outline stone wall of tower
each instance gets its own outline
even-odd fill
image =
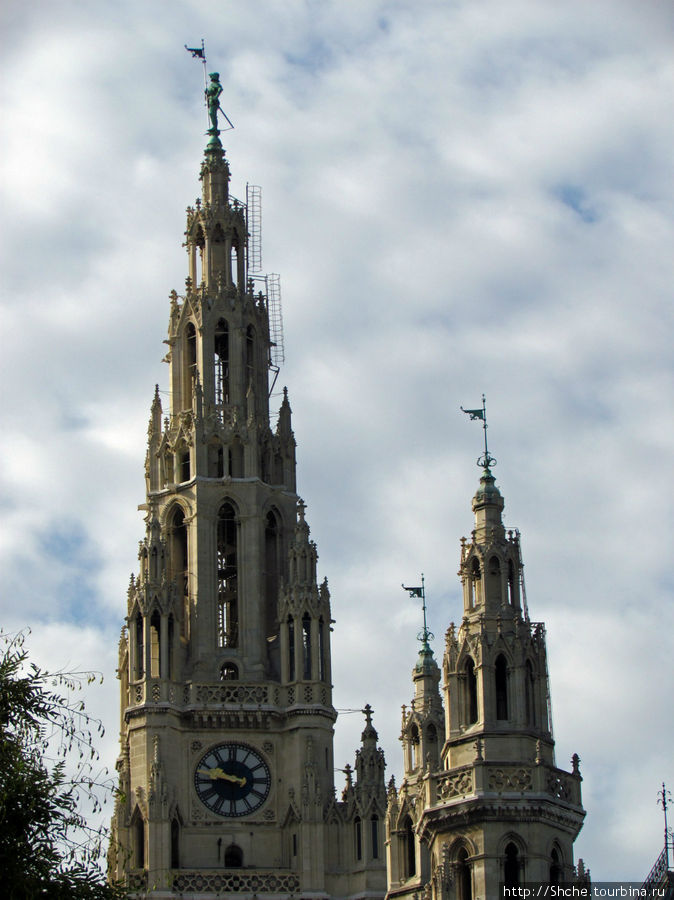
[[[403,708],[402,738],[406,768],[400,790],[389,784],[387,817],[388,897],[410,897],[422,891],[429,897],[460,900],[498,896],[499,883],[574,879],[573,843],[583,823],[578,756],[573,756],[571,772],[556,767],[548,701],[549,696],[544,625],[530,620],[522,601],[519,535],[505,531],[502,521],[503,499],[486,467],[472,503],[476,523],[470,541],[461,540],[460,575],[463,588],[464,616],[458,630],[452,622],[447,631],[442,665],[443,699],[439,699],[437,667],[428,648],[423,650],[413,674],[416,695],[409,711]],[[437,759],[427,750],[422,757],[421,746],[426,739],[424,716],[417,712],[421,684],[424,710],[444,708],[443,747]],[[438,733],[437,712],[432,717],[434,733]]]

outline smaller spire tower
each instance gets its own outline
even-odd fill
[[[482,472],[472,503],[474,526],[469,540],[462,537],[459,574],[462,583],[463,617],[458,629],[452,621],[447,630],[442,666],[443,698],[439,699],[437,667],[425,641],[413,672],[415,695],[410,708],[403,707],[402,738],[406,771],[399,791],[390,785],[386,828],[389,844],[388,897],[413,897],[422,891],[432,900],[465,900],[498,896],[501,882],[513,887],[526,882],[572,881],[577,875],[573,861],[573,843],[584,821],[578,755],[573,756],[571,771],[556,768],[550,712],[545,625],[530,621],[524,600],[519,532],[506,529],[503,523],[504,500],[490,468],[497,462],[489,453],[486,441],[486,410],[483,397],[483,409],[464,411],[484,422],[485,452],[478,462]],[[430,719],[442,741],[441,753],[435,759],[421,744]],[[441,730],[436,723],[438,709],[445,722]]]

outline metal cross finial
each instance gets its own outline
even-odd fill
[[[423,645],[424,649],[430,649],[428,642],[430,639],[434,639],[434,634],[427,628],[427,610],[425,596],[425,582],[423,572],[421,575],[421,585],[417,587],[401,585],[404,590],[408,591],[410,598],[418,598],[422,599],[423,620],[423,631],[418,634],[417,638]]]
[[[471,420],[481,420],[483,424],[484,440],[484,455],[478,458],[477,465],[485,470],[485,472],[489,471],[490,467],[496,464],[497,460],[489,454],[488,447],[487,436],[486,400],[484,393],[482,396],[482,409],[464,409],[461,405],[460,409],[465,413],[468,414]]]

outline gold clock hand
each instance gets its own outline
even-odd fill
[[[229,773],[224,772],[220,767],[213,767],[215,768],[203,770],[205,769],[196,770],[198,774],[203,775],[213,780],[222,780],[237,784],[242,787],[246,784],[246,777],[239,777]]]

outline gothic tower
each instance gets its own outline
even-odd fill
[[[146,462],[145,536],[139,547],[139,574],[130,580],[126,623],[120,640],[119,673],[121,684],[120,794],[113,819],[110,872],[143,896],[213,897],[231,893],[240,895],[384,897],[383,825],[385,812],[384,762],[367,707],[367,725],[356,761],[356,784],[350,779],[342,802],[335,800],[330,642],[331,612],[327,581],[317,582],[317,552],[296,489],[295,444],[286,389],[274,431],[269,420],[270,314],[268,297],[255,291],[248,264],[249,210],[229,194],[230,168],[214,127],[201,166],[202,198],[187,210],[186,242],[189,274],[184,295],[171,294],[166,358],[170,368],[170,401],[166,419],[157,388],[151,405]]]
[[[389,784],[387,819],[388,865],[388,898],[412,897],[420,892],[437,900],[482,900],[499,896],[499,883],[571,881],[574,877],[573,843],[583,823],[578,757],[574,755],[571,773],[556,767],[551,722],[544,624],[530,621],[524,597],[519,535],[505,530],[502,520],[504,501],[488,465],[492,461],[486,453],[480,485],[472,501],[475,523],[470,542],[462,538],[459,576],[462,580],[464,615],[459,629],[449,625],[442,667],[444,704],[439,691],[440,671],[426,643],[413,673],[416,694],[409,709],[404,706],[401,737],[404,753],[404,778],[399,790]]]

